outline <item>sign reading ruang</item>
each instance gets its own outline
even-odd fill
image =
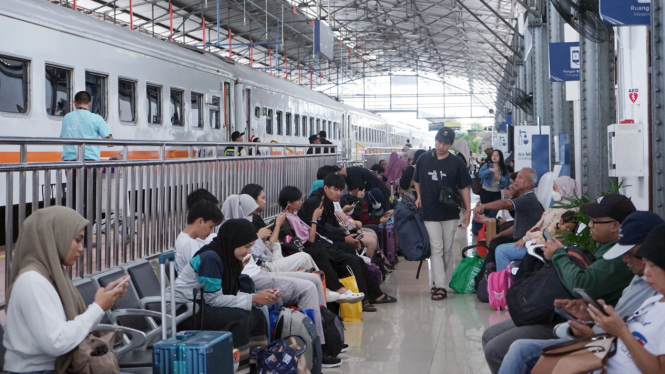
[[[563,43],[549,43],[549,64],[550,80],[555,82],[572,81],[579,81],[580,77],[580,55],[579,42],[567,42]]]
[[[604,23],[614,26],[645,25],[650,24],[650,20],[651,0],[599,0],[599,11],[601,19]]]
[[[319,54],[323,56],[330,60],[334,60],[334,34],[330,27],[324,23],[319,20],[315,20],[315,51],[321,53]]]

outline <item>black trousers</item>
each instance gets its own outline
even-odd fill
[[[326,285],[327,288],[334,291],[339,289],[343,286],[339,280],[339,277],[337,271],[337,265],[323,244],[319,242],[314,243],[306,243],[303,251],[309,254],[321,271],[323,271],[325,275]]]
[[[78,169],[74,170],[72,180],[67,182],[67,188],[72,190],[72,203],[71,205],[72,209],[77,210],[77,193],[81,193],[83,197],[82,216],[89,220],[93,224],[95,220],[96,214],[97,180],[96,182],[97,174],[97,170],[93,168],[91,169],[86,169],[82,172]],[[89,193],[87,186],[87,181],[90,175],[92,178],[92,191],[90,191],[92,198],[92,216],[88,218],[87,205],[87,200]],[[77,191],[77,180],[82,177],[83,179],[83,191]]]
[[[335,260],[339,263],[348,264],[353,272],[357,282],[359,290],[365,294],[365,301],[373,302],[374,301],[383,294],[383,292],[368,268],[366,264],[356,253],[355,247],[353,245],[343,242],[334,243],[334,245],[338,250],[335,256]],[[348,273],[348,270],[343,270],[347,273]]]

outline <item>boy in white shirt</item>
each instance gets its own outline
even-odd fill
[[[175,263],[176,271],[179,272],[186,267],[189,261],[204,244],[204,240],[210,236],[215,226],[220,224],[223,218],[221,210],[214,204],[208,201],[203,200],[194,204],[189,209],[187,217],[187,225],[179,235],[176,240],[175,247],[176,252],[175,259]]]

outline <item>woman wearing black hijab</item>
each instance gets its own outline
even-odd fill
[[[253,224],[246,219],[231,219],[223,224],[214,240],[197,252],[176,279],[174,285],[177,298],[181,300],[193,300],[193,288],[204,285],[204,298],[206,305],[203,309],[203,330],[230,331],[233,336],[234,347],[240,351],[240,365],[239,372],[249,372],[249,353],[251,348],[267,344],[267,323],[261,310],[252,307],[253,303],[261,306],[280,301],[282,294],[275,294],[276,289],[267,289],[255,294],[251,294],[240,291],[240,277],[242,269],[249,259],[244,258],[251,253],[251,247],[257,239],[257,233]],[[178,325],[178,330],[198,329],[200,326],[194,326],[194,316]]]

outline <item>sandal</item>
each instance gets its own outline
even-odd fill
[[[431,292],[431,296],[432,295],[436,294],[437,290],[437,288],[435,284],[434,283],[430,291]]]
[[[382,299],[373,301],[373,304],[382,304],[393,303],[397,302],[397,299],[386,294],[384,294],[384,296]]]
[[[447,293],[446,289],[442,288],[437,288],[435,292],[431,296],[431,300],[435,300],[438,301],[447,298]]]
[[[371,303],[365,303],[367,304],[363,304],[363,309],[362,307],[363,312],[377,312],[376,306],[375,308]]]

